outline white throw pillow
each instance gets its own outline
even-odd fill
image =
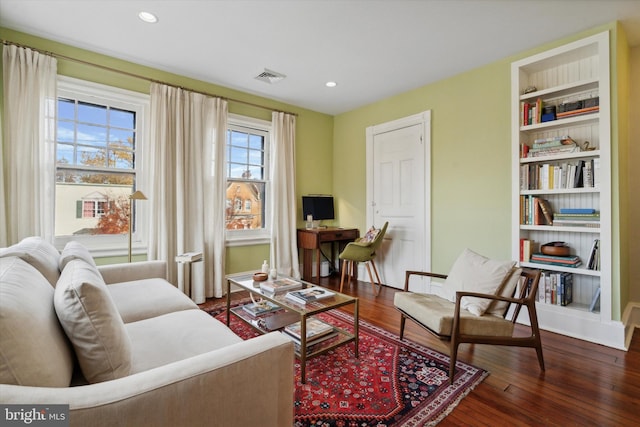
[[[461,254],[455,262],[447,278],[443,287],[449,300],[455,302],[455,298],[456,291],[463,291],[476,292],[494,295],[503,283],[504,279],[516,262],[511,261],[499,261],[490,259],[474,252],[467,248]],[[491,300],[473,297],[463,297],[461,303],[461,307],[478,316],[482,316],[490,304]]]
[[[54,297],[55,310],[62,326],[73,345],[83,374],[90,384],[119,378],[129,375],[131,368],[131,343],[122,319],[101,276],[95,267],[82,260],[77,259],[68,262],[56,286]]]

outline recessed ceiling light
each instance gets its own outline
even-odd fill
[[[158,20],[157,16],[152,13],[144,11],[140,11],[142,12],[139,12],[138,17],[143,21],[149,23],[154,23],[158,22]]]
[[[328,87],[332,88],[337,86],[337,83],[333,81],[330,81],[325,84]]]

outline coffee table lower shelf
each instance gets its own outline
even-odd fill
[[[307,344],[306,351],[302,351],[301,344],[284,331],[284,327],[301,320],[301,314],[284,309],[255,317],[246,312],[241,306],[230,309],[230,312],[247,324],[259,333],[264,334],[276,331],[280,331],[284,335],[291,339],[295,347],[295,356],[300,360],[301,366],[301,382],[306,383],[305,369],[306,361],[314,357],[318,356],[350,342],[354,342],[356,347],[356,357],[358,357],[357,340],[357,336],[345,330],[334,326],[333,331],[326,335],[332,335],[329,338],[314,340]]]

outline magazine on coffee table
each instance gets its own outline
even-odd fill
[[[310,318],[306,320],[306,339],[311,340],[330,333],[333,332],[334,328],[333,326],[320,320],[316,318]],[[284,331],[299,341],[301,340],[301,321],[285,326]]]
[[[317,286],[313,286],[308,288],[295,291],[290,291],[286,294],[286,298],[294,302],[301,304],[305,304],[308,302],[315,301],[331,297],[335,295],[335,293],[323,288]]]

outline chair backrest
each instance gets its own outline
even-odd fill
[[[371,249],[372,254],[373,253],[379,248],[383,241],[384,236],[386,232],[388,226],[388,222],[389,221],[385,222],[383,226],[377,234],[374,239],[371,243],[370,247]]]
[[[521,277],[526,278],[519,288],[519,293],[514,297],[525,300],[522,304],[516,304],[510,320],[515,323],[522,307],[522,305],[526,305],[530,311],[530,316],[532,309],[535,313],[535,302],[538,296],[538,290],[541,273],[539,270],[522,269]],[[517,290],[513,293],[517,292]],[[505,317],[506,319],[506,312]]]

